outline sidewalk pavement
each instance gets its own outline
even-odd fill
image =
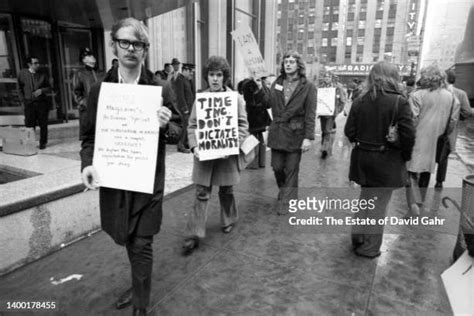
[[[189,257],[181,256],[181,245],[187,210],[193,206],[194,192],[192,187],[170,194],[165,198],[162,230],[156,237],[153,245],[154,261],[150,315],[369,315],[391,314],[446,315],[452,312],[439,275],[449,266],[459,218],[457,210],[440,208],[434,215],[446,219],[447,224],[439,228],[402,227],[388,230],[382,248],[382,255],[374,260],[358,257],[352,253],[349,229],[323,233],[299,229],[287,224],[289,216],[278,216],[274,207],[276,201],[277,189],[270,165],[270,155],[267,155],[267,166],[263,169],[242,171],[241,183],[234,188],[240,214],[240,221],[231,234],[224,234],[220,231],[218,192],[213,193],[208,216],[207,235],[197,250]],[[116,245],[104,232],[100,232],[0,278],[0,315],[5,311],[5,301],[56,301],[57,313],[63,315],[130,315],[131,307],[120,311],[114,310],[114,302],[119,295],[130,286],[130,271],[125,249]],[[300,196],[319,190],[329,192],[351,187],[347,180],[350,150],[341,136],[343,123],[339,128],[333,155],[324,161],[319,158],[319,140],[315,141],[311,151],[303,155],[300,173]],[[453,195],[459,202],[461,180],[469,172],[461,161],[452,156],[449,163],[448,176],[443,194]],[[388,214],[401,217],[407,210],[404,189],[395,190]],[[76,274],[82,276],[57,285],[53,282]]]

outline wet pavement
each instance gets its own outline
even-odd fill
[[[190,186],[165,197],[162,231],[156,236],[153,247],[154,261],[150,315],[384,315],[389,314],[450,315],[451,309],[439,275],[449,266],[459,218],[458,212],[453,208],[440,208],[430,215],[446,219],[446,225],[437,228],[421,227],[388,227],[385,234],[381,257],[374,259],[358,258],[352,252],[348,227],[342,227],[331,232],[296,228],[288,224],[289,216],[277,216],[275,208],[277,189],[267,153],[267,168],[242,171],[241,183],[234,188],[241,219],[231,234],[223,234],[220,229],[218,197],[215,191],[210,204],[206,237],[199,248],[189,257],[181,256],[181,243],[187,210],[193,205],[194,191]],[[5,301],[56,301],[58,315],[130,315],[131,308],[119,311],[114,309],[115,299],[130,286],[130,271],[125,249],[117,245],[102,231],[0,278],[0,299],[3,305]],[[356,189],[347,181],[350,149],[342,137],[343,117],[338,117],[338,134],[332,156],[325,160],[319,158],[319,135],[310,152],[303,154],[300,173],[300,200],[317,192],[340,194],[349,188]],[[464,162],[473,158],[468,143],[458,142],[464,151],[450,157],[447,180],[442,195],[449,195],[459,201],[462,178],[470,172]],[[401,217],[407,210],[404,189],[394,191],[388,214]],[[70,159],[79,159],[74,145],[56,151],[54,144],[43,153]],[[52,282],[75,274],[81,275],[80,280],[74,279],[55,286]],[[429,191],[428,198],[431,204],[437,199],[434,191]],[[471,128],[468,124],[460,135],[469,135]],[[4,314],[5,307],[0,305],[0,314]],[[191,168],[188,163],[182,168]]]

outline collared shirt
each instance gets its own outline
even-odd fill
[[[286,77],[283,81],[283,89],[285,101],[285,103],[286,105],[294,92],[299,82],[300,78],[298,77],[297,77],[290,80],[289,81]]]
[[[121,84],[126,84],[126,83],[120,72],[120,68],[118,68],[118,83]],[[140,66],[140,70],[137,77],[132,84],[138,85],[139,81],[141,74],[141,68]]]

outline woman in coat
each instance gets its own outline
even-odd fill
[[[213,184],[219,187],[219,195],[222,231],[229,234],[238,219],[238,212],[233,192],[233,185],[237,184],[240,180],[240,172],[241,168],[238,155],[234,155],[212,160],[202,161],[199,160],[199,151],[195,134],[197,127],[196,110],[196,106],[193,107],[189,121],[188,131],[190,148],[194,156],[194,161],[192,179],[196,186],[196,197],[193,208],[189,213],[186,228],[183,254],[188,255],[192,253],[194,249],[198,247],[200,239],[205,237],[208,204]],[[225,58],[218,56],[210,56],[203,73],[210,87],[202,92],[216,92],[233,91],[226,86],[230,76],[230,66]],[[248,135],[248,125],[244,102],[240,96],[238,99],[238,119],[239,141],[240,145]]]
[[[354,218],[368,218],[379,219],[385,217],[386,209],[391,197],[393,189],[403,187],[406,181],[406,173],[405,162],[409,160],[414,142],[415,133],[411,110],[407,100],[403,97],[398,84],[400,78],[396,66],[386,62],[380,62],[372,68],[368,77],[365,91],[353,102],[345,127],[345,134],[355,146],[351,155],[350,171],[349,178],[361,186],[360,200],[371,201],[375,207],[363,209],[354,214]],[[384,226],[353,226],[352,233],[352,241],[356,255],[372,258],[380,256],[380,247],[382,243]],[[392,121],[398,124],[399,144],[394,144],[387,141],[386,137]]]
[[[259,144],[255,149],[255,159],[246,167],[249,169],[257,169],[260,167],[265,167],[266,153],[266,147],[264,142],[263,133],[271,121],[270,117],[267,111],[268,96],[267,95],[268,88],[262,84],[262,79],[245,79],[239,83],[239,92],[243,95],[245,102],[247,115],[249,126],[249,132],[259,140]]]
[[[416,133],[415,143],[411,160],[407,163],[410,179],[410,183],[407,187],[407,200],[410,212],[406,215],[420,215],[420,209],[423,205],[424,196],[436,164],[436,148],[438,137],[442,135],[448,126],[448,134],[454,127],[456,120],[456,113],[453,109],[455,102],[454,95],[446,89],[446,76],[444,72],[440,70],[438,66],[433,65],[421,69],[420,88],[411,94],[409,100],[415,117]],[[422,188],[421,194],[418,194],[419,188]]]

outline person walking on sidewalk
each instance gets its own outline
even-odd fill
[[[92,52],[89,48],[83,48],[80,53],[80,62],[85,66],[74,74],[73,83],[74,99],[78,106],[79,116],[79,120],[80,124],[84,119],[85,113],[87,106],[87,101],[90,91],[92,85],[102,80],[103,78],[103,73],[97,70],[96,64],[96,60]]]
[[[47,93],[51,92],[51,87],[48,76],[45,72],[41,72],[39,59],[34,54],[26,58],[28,68],[21,70],[18,77],[19,91],[20,102],[24,105],[25,125],[27,127],[35,128],[38,122],[40,129],[40,136],[39,149],[45,149],[48,141],[48,117],[50,105],[48,102]]]
[[[150,298],[153,259],[152,248],[153,236],[159,232],[162,220],[162,208],[165,174],[165,131],[172,112],[169,109],[171,101],[169,85],[165,85],[162,90],[163,104],[157,113],[160,126],[160,132],[153,194],[149,194],[102,187],[99,192],[99,198],[102,228],[118,244],[126,247],[131,267],[132,287],[121,296],[116,303],[116,308],[120,309],[133,304],[134,315],[146,315],[146,311]],[[107,75],[103,82],[124,84],[157,85],[154,79],[153,73],[142,66],[148,52],[149,42],[148,30],[146,26],[134,18],[125,18],[113,25],[111,32],[111,44],[112,50],[119,60],[119,66]],[[82,180],[86,187],[92,189],[97,189],[97,174],[92,164],[93,158],[95,135],[95,128],[99,95],[101,84],[96,84],[91,89],[83,128],[81,137],[82,141],[81,158],[82,162]]]
[[[437,168],[435,189],[441,189],[446,178],[449,153],[455,152],[457,135],[457,124],[459,120],[464,120],[468,118],[472,115],[472,112],[466,92],[461,89],[454,87],[454,85],[456,78],[454,71],[448,70],[446,73],[448,83],[447,88],[456,97],[456,101],[454,104],[453,112],[456,117],[456,121],[452,131],[448,136],[449,142],[440,148],[437,148],[437,161],[438,165]],[[439,142],[438,140],[438,145],[443,145]]]
[[[319,88],[335,88],[335,107],[333,115],[327,115],[319,116],[320,120],[322,134],[321,145],[321,158],[324,159],[331,155],[335,138],[336,130],[336,118],[338,114],[344,110],[347,100],[347,95],[342,85],[338,82],[336,77],[329,72],[326,72],[322,77],[319,83]]]
[[[315,133],[315,116],[317,97],[315,86],[305,78],[305,65],[300,54],[295,51],[289,51],[283,57],[279,77],[275,80],[270,89],[268,102],[272,109],[273,120],[269,127],[268,142],[267,146],[271,148],[271,163],[279,190],[277,214],[287,214],[289,199],[298,199],[298,182],[299,166],[302,153],[309,150]]]
[[[409,100],[415,118],[416,132],[415,143],[411,160],[407,162],[407,166],[410,181],[407,185],[406,192],[409,211],[406,216],[416,216],[420,215],[420,208],[424,206],[424,201],[427,188],[429,184],[431,174],[434,170],[436,165],[436,149],[439,136],[446,132],[448,135],[453,129],[456,123],[457,118],[454,110],[455,102],[455,97],[451,92],[447,90],[446,81],[446,74],[435,65],[425,67],[421,71],[420,84],[420,88],[411,94]]]
[[[183,246],[183,255],[190,255],[199,245],[200,239],[205,237],[206,229],[207,213],[212,186],[219,186],[219,196],[221,220],[221,224],[223,233],[230,233],[238,219],[238,211],[232,187],[240,181],[240,172],[242,168],[241,162],[238,155],[234,155],[212,160],[202,161],[199,160],[199,151],[195,132],[197,129],[196,106],[194,104],[191,114],[188,128],[189,142],[191,150],[195,157],[194,158],[192,179],[196,186],[195,200],[193,207],[187,214],[187,221]],[[203,74],[209,86],[210,87],[202,92],[218,92],[233,91],[225,85],[229,80],[231,71],[228,63],[225,58],[218,56],[211,56],[208,61],[204,69]],[[241,144],[248,135],[248,122],[243,99],[239,95],[238,102],[238,121],[239,143]]]
[[[415,138],[415,130],[413,122],[413,116],[407,99],[403,96],[398,84],[400,78],[396,66],[387,62],[379,62],[371,70],[367,79],[367,87],[354,102],[348,116],[344,131],[346,135],[355,146],[351,154],[349,179],[362,186],[359,201],[369,201],[373,199],[374,209],[362,209],[355,213],[354,218],[369,218],[378,220],[385,217],[387,207],[394,189],[405,186],[407,175],[405,164],[410,158]],[[380,255],[380,247],[382,243],[384,225],[370,226],[371,225],[352,226],[352,242],[355,254],[360,256],[372,258]],[[385,138],[392,123],[398,124],[399,144],[390,143]]]

